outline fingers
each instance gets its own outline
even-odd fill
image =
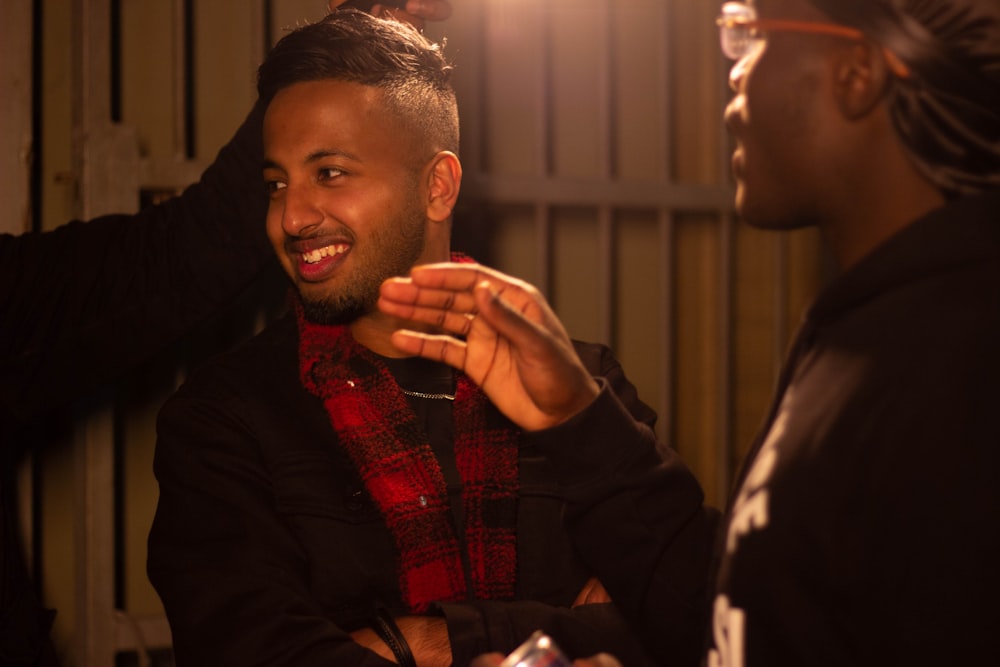
[[[531,312],[537,310],[535,302],[521,300],[519,306],[515,307],[509,300],[511,296],[522,296],[518,294],[512,294],[513,287],[502,291],[487,280],[476,286],[474,293],[478,315],[496,331],[498,335],[510,341],[516,347],[525,352],[543,354],[552,346],[553,340],[550,332],[528,317]]]
[[[442,263],[414,267],[409,278],[391,279],[382,284],[379,308],[388,314],[433,325],[440,325],[444,317],[439,313],[433,313],[434,309],[460,314],[476,314],[480,307],[474,297],[475,291],[481,284],[488,283],[497,294],[501,294],[511,309],[551,330],[554,334],[561,335],[562,327],[548,307],[543,296],[530,284],[481,265],[452,263]],[[456,332],[460,330],[449,326],[448,331]]]
[[[446,263],[427,264],[414,267],[410,275],[414,284],[424,287],[457,291],[470,291],[477,285],[485,280],[499,286],[514,288],[530,292],[534,289],[530,284],[491,268],[478,264],[458,263],[444,262]]]
[[[485,281],[475,291],[479,312],[472,327],[477,331],[494,331],[493,335],[510,347],[522,382],[542,419],[536,413],[532,424],[513,419],[523,427],[532,430],[554,426],[567,420],[586,408],[600,394],[600,386],[582,364],[561,324],[543,302],[528,301],[519,309],[513,308],[505,299],[506,293],[501,294]]]
[[[388,279],[381,287],[378,308],[384,313],[406,320],[432,325],[452,334],[467,335],[477,314],[485,315],[486,324],[496,329],[498,333],[520,344],[532,342],[547,334],[526,318],[525,314],[532,310],[532,301],[523,294],[518,286],[507,284],[496,287],[486,279],[475,285],[475,280],[490,274],[480,269],[464,269],[456,271],[432,271],[406,278]],[[507,302],[510,297],[517,297],[518,308]]]
[[[473,294],[420,289],[403,279],[393,279],[383,284],[377,306],[383,313],[402,320],[430,325],[442,331],[455,335],[466,336],[469,332],[474,317],[477,312]]]
[[[409,355],[420,356],[447,364],[459,370],[464,370],[467,356],[467,347],[465,343],[450,336],[425,334],[421,332],[403,329],[395,331],[391,336],[391,342],[397,349]]]
[[[466,335],[470,330],[470,316],[481,316],[486,325],[530,355],[547,356],[555,346],[569,346],[568,338],[562,325],[548,307],[542,295],[532,285],[480,265],[444,263],[415,267],[408,278],[394,278],[382,283],[378,308],[384,313],[405,320],[431,325],[451,334]]]
[[[447,19],[451,16],[452,10],[451,3],[447,0],[407,0],[405,7],[407,13],[424,19],[428,21],[442,21]]]
[[[471,291],[455,291],[417,286],[410,278],[391,278],[383,283],[380,290],[380,309],[385,305],[385,312],[405,318],[410,309],[416,310],[420,308],[447,311],[458,314],[476,314],[475,300]]]

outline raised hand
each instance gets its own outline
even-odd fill
[[[461,370],[477,383],[506,416],[526,430],[538,430],[561,424],[591,403],[599,391],[598,385],[582,365],[562,324],[534,286],[481,265],[444,263],[415,267],[408,278],[394,278],[383,283],[378,307],[386,314],[432,328],[434,333],[403,329],[393,333],[392,342],[400,351],[441,361]]]

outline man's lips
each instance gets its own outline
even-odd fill
[[[301,253],[302,260],[307,264],[316,264],[320,262],[325,258],[343,254],[347,252],[350,246],[345,243],[337,243]]]
[[[316,282],[324,280],[329,277],[344,260],[353,246],[349,243],[343,242],[328,243],[324,245],[319,245],[314,241],[309,242],[301,241],[288,244],[286,248],[290,258],[294,259],[297,272],[301,279],[308,282]]]

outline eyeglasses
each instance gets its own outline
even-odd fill
[[[755,9],[744,2],[731,1],[724,4],[716,22],[720,29],[720,43],[723,54],[734,61],[739,61],[755,51],[764,43],[763,33],[781,31],[828,35],[853,40],[862,40],[865,36],[860,30],[837,24],[818,22],[775,19],[758,19]],[[910,69],[891,51],[882,46],[882,53],[890,70],[899,78],[904,79],[910,77]]]
[[[754,8],[742,2],[726,2],[722,8],[722,12],[716,21],[720,28],[720,42],[723,53],[732,60],[739,61],[757,49],[764,41],[763,32],[770,31],[796,32],[828,35],[857,40],[864,38],[861,31],[850,27],[828,23],[773,19],[758,19]]]

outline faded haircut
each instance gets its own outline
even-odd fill
[[[955,196],[1000,188],[1000,0],[808,0],[836,22],[857,27],[870,38],[895,54],[910,70],[910,76],[893,80],[889,92],[893,123],[916,166],[947,195]]]
[[[393,20],[375,18],[361,11],[346,9],[333,12],[320,21],[297,28],[279,40],[258,70],[258,95],[267,104],[281,90],[297,83],[331,79],[362,84],[380,89],[387,106],[409,136],[415,137],[423,160],[441,150],[459,152],[459,128],[457,106],[450,80],[452,67],[443,54],[443,46],[430,42],[409,24]]]

